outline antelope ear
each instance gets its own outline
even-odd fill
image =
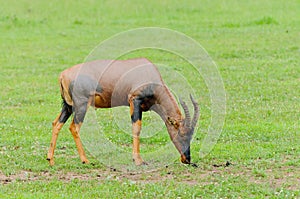
[[[175,120],[169,117],[167,119],[168,123],[174,126],[174,128],[178,129],[179,127],[179,123]]]

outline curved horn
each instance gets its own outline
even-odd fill
[[[197,123],[199,116],[199,108],[198,104],[194,99],[192,95],[190,93],[190,98],[193,104],[194,108],[194,114],[193,119],[191,124],[191,128],[192,128],[194,129]]]
[[[190,127],[190,123],[191,119],[189,111],[187,106],[185,102],[180,99],[179,100],[181,105],[184,111],[185,115],[185,125],[188,127]]]

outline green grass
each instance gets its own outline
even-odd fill
[[[229,198],[299,198],[300,162],[300,100],[299,90],[300,80],[300,20],[299,16],[300,8],[299,1],[187,1],[183,2],[159,1],[133,1],[126,3],[115,0],[111,1],[96,2],[90,1],[1,1],[0,14],[0,155],[0,198],[76,198],[80,197],[93,198],[97,197],[106,198]],[[93,48],[102,41],[115,34],[128,29],[155,26],[173,29],[186,34],[201,44],[208,52],[217,65],[225,85],[227,109],[225,124],[221,135],[213,150],[204,159],[197,156],[208,127],[211,115],[209,94],[203,80],[189,82],[197,91],[201,108],[201,118],[196,136],[192,145],[193,160],[199,164],[198,168],[187,167],[174,160],[167,160],[168,167],[156,171],[139,174],[129,174],[108,169],[89,154],[90,165],[82,165],[78,157],[74,141],[66,125],[60,133],[55,156],[56,165],[50,168],[45,160],[51,136],[51,123],[60,110],[61,101],[57,81],[58,74],[64,69],[83,61]],[[174,71],[186,65],[182,59],[174,55],[156,50],[141,50],[125,56],[129,57],[142,56],[159,63],[165,63],[174,66]],[[130,151],[131,138],[116,126],[103,118],[105,132],[115,143],[120,144]],[[162,129],[161,136],[142,140],[142,152],[148,151],[169,141],[166,130]],[[233,163],[228,167],[213,167],[227,162]],[[189,75],[189,71],[184,68],[181,73]]]

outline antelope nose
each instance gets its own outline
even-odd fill
[[[190,147],[187,148],[187,149],[181,157],[181,162],[185,164],[190,164],[191,160],[190,151]]]

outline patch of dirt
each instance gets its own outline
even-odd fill
[[[9,184],[16,181],[26,182],[29,181],[47,181],[56,179],[65,182],[69,182],[75,180],[86,181],[91,180],[104,181],[108,180],[129,181],[133,183],[140,183],[144,184],[162,182],[173,180],[184,184],[202,186],[213,184],[217,184],[221,179],[226,180],[227,177],[236,177],[251,183],[266,185],[273,189],[282,188],[295,191],[299,190],[300,178],[300,168],[296,168],[295,166],[289,166],[277,168],[256,170],[253,167],[235,164],[226,162],[226,163],[218,165],[212,165],[206,168],[200,167],[196,168],[174,165],[170,167],[155,171],[142,173],[123,173],[114,169],[91,169],[86,173],[69,172],[59,171],[52,172],[48,171],[35,172],[22,170],[15,174],[7,176],[0,171],[0,184]]]
[[[0,173],[0,183],[3,184],[8,184],[17,180],[19,181],[36,180],[37,180],[37,177],[33,176],[32,173],[33,172],[23,171],[18,172],[20,173],[14,174],[7,176],[1,172]]]
[[[278,167],[271,169],[264,169],[262,168],[257,171],[256,168],[245,166],[238,166],[238,168],[226,168],[226,164],[221,167],[213,165],[212,173],[219,176],[232,176],[237,177],[242,176],[242,178],[247,180],[249,183],[262,184],[266,185],[273,189],[282,188],[289,190],[296,191],[300,190],[300,168],[295,166],[284,166]]]
[[[269,184],[270,187],[275,189],[278,188],[283,188],[290,190],[296,191],[300,189],[300,168],[298,167],[288,166],[284,166],[284,167],[273,169],[265,169],[262,176],[259,174],[253,174],[249,176],[249,181],[252,182],[259,184]]]
[[[172,169],[165,170],[161,171],[156,171],[141,173],[124,173],[117,171],[113,169],[91,169],[88,173],[84,173],[68,172],[58,171],[54,173],[47,171],[35,172],[22,170],[15,174],[7,176],[0,171],[0,184],[7,184],[18,181],[24,182],[31,181],[47,181],[57,179],[65,182],[69,182],[73,180],[82,180],[80,181],[95,180],[101,181],[110,180],[121,180],[119,181],[128,180],[134,183],[141,183],[145,184],[150,183],[162,182],[167,180],[176,179],[182,183],[185,183],[191,185],[195,185],[199,182],[196,180],[208,175],[206,173],[195,176],[194,174],[187,171],[180,171],[175,173]]]

